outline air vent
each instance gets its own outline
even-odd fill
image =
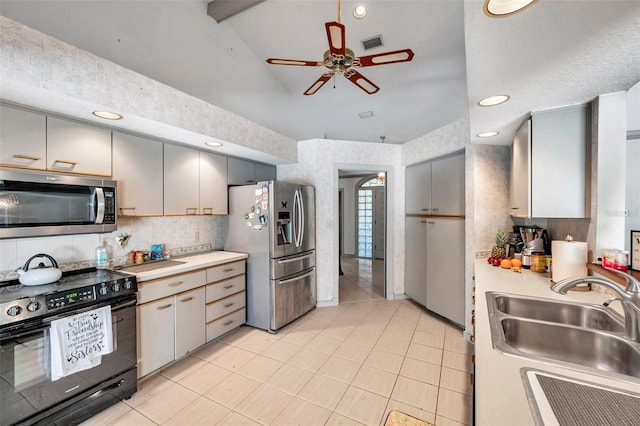
[[[362,43],[364,50],[368,50],[374,48],[382,46],[383,44],[381,35],[378,35],[362,41]]]
[[[359,117],[362,119],[369,118],[373,117],[373,112],[371,111],[365,111],[367,112],[362,112],[358,113]]]

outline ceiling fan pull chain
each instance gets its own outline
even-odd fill
[[[340,23],[341,21],[341,2],[342,1],[338,0],[338,15],[337,22]]]

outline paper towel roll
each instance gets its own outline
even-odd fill
[[[578,241],[552,241],[552,281],[557,282],[566,278],[587,276],[588,272],[587,267],[587,243]]]

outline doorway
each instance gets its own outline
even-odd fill
[[[382,172],[378,179],[378,172],[340,170],[338,202],[339,210],[339,251],[340,255],[339,270],[344,273],[339,278],[339,303],[347,303],[385,298],[385,249],[386,197],[385,176]]]

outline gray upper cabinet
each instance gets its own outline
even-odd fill
[[[406,188],[406,199],[405,206],[407,214],[443,216],[461,216],[465,214],[465,159],[464,152],[460,152],[451,155],[407,167],[405,174]]]
[[[276,166],[259,163],[254,163],[254,177],[256,182],[265,181],[276,180]]]
[[[47,170],[68,173],[85,174],[101,176],[112,176],[112,148],[111,131],[107,129],[96,127],[73,121],[52,117],[47,117]]]
[[[533,113],[531,117],[519,130],[514,141],[512,156],[511,185],[511,215],[519,217],[548,218],[588,218],[588,187],[587,182],[589,178],[587,128],[587,105],[576,106]]]
[[[257,181],[276,180],[276,167],[260,163],[256,163],[249,160],[246,160],[234,158],[228,158],[228,185],[244,185],[256,183]]]
[[[228,214],[227,164],[227,157],[211,153],[200,151],[200,212],[204,215],[213,215]]]
[[[46,116],[28,111],[3,105],[0,105],[0,166],[40,170],[46,170]]]
[[[118,214],[124,216],[163,216],[163,143],[158,141],[113,131],[113,178],[117,181],[118,187],[117,195],[118,199]]]

